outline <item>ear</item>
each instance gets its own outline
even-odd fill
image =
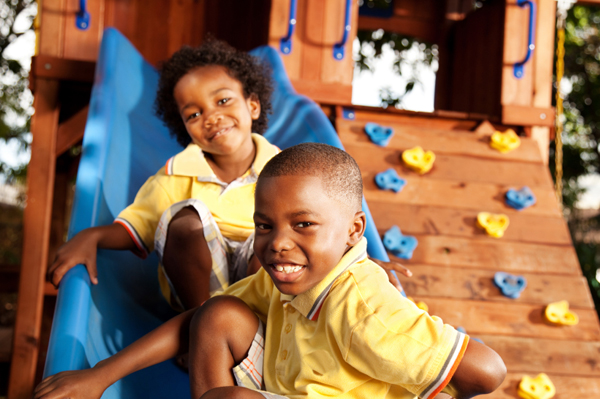
[[[253,93],[248,97],[247,102],[252,120],[256,120],[259,118],[261,111],[261,107],[260,102],[257,95]]]
[[[360,241],[363,236],[365,232],[366,224],[366,214],[362,211],[358,211],[354,216],[353,222],[351,226],[349,231],[349,235],[347,245],[352,246],[356,245]]]

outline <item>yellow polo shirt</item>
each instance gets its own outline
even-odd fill
[[[266,325],[264,364],[263,374],[266,390],[292,399],[333,397],[344,398],[433,398],[448,384],[464,354],[469,338],[443,322],[440,318],[428,315],[403,296],[390,284],[384,271],[366,257],[366,239],[363,238],[357,245],[347,252],[337,266],[316,286],[295,297],[280,293],[263,268],[255,275],[242,280],[229,287],[222,293],[239,297],[251,307]]]
[[[259,174],[270,159],[279,152],[278,148],[270,143],[263,137],[257,134],[251,134],[256,148],[255,159],[250,169],[243,175],[229,184],[223,182],[218,179],[207,162],[200,147],[192,143],[184,150],[167,161],[166,165],[153,176],[148,179],[138,192],[133,203],[121,212],[115,221],[125,227],[138,247],[138,254],[143,257],[154,249],[154,236],[159,221],[164,211],[172,205],[183,200],[193,198],[201,200],[210,210],[223,236],[235,241],[245,241],[254,230],[253,214],[254,210],[254,189]]]

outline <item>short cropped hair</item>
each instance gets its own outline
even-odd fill
[[[284,150],[270,160],[265,166],[259,176],[258,185],[260,180],[269,177],[275,177],[291,175],[303,175],[320,177],[328,196],[348,204],[356,211],[360,211],[362,206],[363,184],[360,170],[355,160],[346,152],[330,145],[317,143],[303,143]]]
[[[191,138],[187,132],[174,97],[174,89],[181,78],[196,68],[207,66],[221,66],[225,68],[230,76],[242,84],[244,95],[247,100],[253,94],[261,104],[261,112],[259,118],[252,121],[252,129],[254,133],[262,134],[267,130],[268,116],[272,109],[270,97],[273,90],[271,71],[268,66],[255,57],[245,52],[239,51],[222,41],[210,39],[198,47],[184,46],[160,66],[158,88],[154,108],[156,114],[170,131],[171,135],[175,137],[180,145],[185,147],[191,142]]]

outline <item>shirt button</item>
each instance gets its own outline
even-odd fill
[[[295,309],[294,307],[290,305],[289,307],[288,305],[288,310],[290,314],[291,314],[295,313]]]
[[[285,328],[285,332],[288,333],[291,331],[292,327],[291,323],[290,325],[289,323]]]
[[[288,354],[287,350],[284,350],[282,353],[282,359],[285,360],[287,359],[287,354]]]

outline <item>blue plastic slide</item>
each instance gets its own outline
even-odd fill
[[[152,112],[158,77],[157,72],[117,30],[107,29],[104,34],[98,61],[83,144],[83,151],[78,174],[69,237],[87,227],[110,224],[122,209],[132,202],[136,193],[146,179],[164,165],[167,159],[182,149]],[[45,377],[61,371],[87,368],[115,353],[175,314],[160,295],[157,280],[157,257],[153,254],[143,261],[130,252],[101,250],[98,254],[99,285],[91,286],[86,269],[81,265],[72,269],[61,282],[45,369]],[[314,102],[295,93],[287,77],[281,60],[276,51],[268,47],[261,47],[252,53],[270,64],[274,73],[276,87],[273,97],[273,109],[266,137],[281,148],[310,141],[327,143],[341,148],[341,144],[330,122]],[[102,398],[144,398],[189,397],[188,376],[170,360],[126,377],[109,388]],[[372,220],[368,214],[369,254],[380,259],[388,260]]]

